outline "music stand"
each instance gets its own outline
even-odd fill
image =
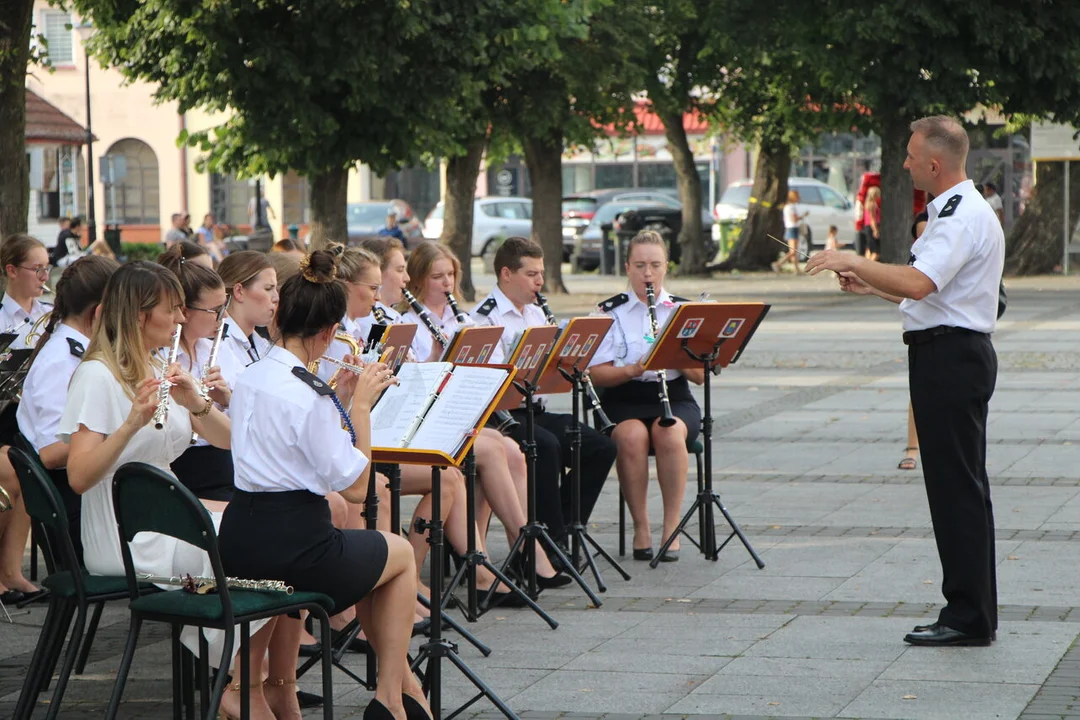
[[[580,407],[586,370],[613,322],[611,316],[571,318],[561,333],[567,340],[555,357],[556,366],[562,376],[572,384],[572,416],[571,425],[567,432],[571,441],[571,520],[568,527],[568,533],[571,543],[571,557],[576,568],[583,548],[586,562],[594,577],[600,592],[606,592],[606,588],[594,559],[594,554],[587,548],[590,544],[626,581],[630,580],[630,576],[611,554],[607,552],[589,532],[581,516],[580,477],[581,442]]]
[[[508,590],[518,596],[554,630],[559,624],[501,570],[491,563],[486,554],[476,549],[474,530],[476,526],[475,499],[476,469],[474,453],[471,448],[464,461],[464,472],[466,483],[466,506],[468,533],[467,548],[464,560],[447,585],[444,593],[443,606],[444,610],[451,599],[455,599],[454,590],[465,580],[467,597],[464,612],[470,622],[476,621],[483,612],[492,609],[490,605],[480,608],[476,583],[476,567],[483,565],[498,579],[488,592],[488,599],[501,582]],[[454,363],[460,365],[485,365],[501,338],[503,328],[498,326],[467,327],[456,334],[445,356],[454,356]],[[515,352],[512,358],[517,359],[521,352]],[[515,378],[521,370],[515,367]],[[513,398],[514,393],[506,393]]]
[[[734,537],[738,537],[760,570],[764,564],[713,488],[712,467],[712,449],[711,378],[714,367],[721,368],[737,361],[771,307],[763,303],[683,303],[670,317],[642,363],[646,370],[662,372],[666,369],[686,369],[702,367],[704,374],[704,403],[702,425],[704,452],[704,482],[692,505],[650,563],[650,567],[656,568],[673,541],[681,534],[694,514],[700,513],[700,549],[708,560],[717,561],[719,553]],[[717,546],[714,507],[720,511],[732,530],[723,543]]]
[[[527,523],[512,546],[503,566],[504,573],[510,568],[517,557],[523,555],[529,559],[523,565],[530,595],[535,598],[538,592],[535,561],[538,541],[560,561],[563,569],[583,590],[595,607],[600,607],[602,603],[547,531],[546,525],[536,520],[536,471],[537,449],[535,438],[535,395],[540,394],[556,394],[573,390],[571,381],[564,377],[559,364],[562,354],[568,354],[580,338],[563,332],[554,342],[543,361],[545,348],[541,342],[536,345],[520,378],[515,378],[514,385],[525,399],[525,450],[527,474]],[[538,326],[527,329],[519,345],[524,345],[531,337],[533,331],[559,332],[552,326]]]
[[[372,448],[372,460],[376,462],[430,466],[432,475],[432,519],[419,529],[431,531],[428,540],[431,547],[431,624],[429,641],[421,646],[416,658],[409,667],[415,673],[426,659],[428,664],[423,676],[423,683],[428,695],[433,717],[441,718],[441,661],[446,657],[480,692],[451,715],[456,714],[483,697],[487,697],[503,715],[511,720],[517,720],[517,716],[459,656],[457,646],[442,636],[443,616],[438,610],[442,605],[444,532],[441,517],[441,470],[449,466],[460,467],[471,450],[476,436],[512,383],[514,372],[507,372],[505,379],[491,401],[480,415],[472,431],[452,456],[442,451],[412,448]]]

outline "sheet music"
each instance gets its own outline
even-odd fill
[[[482,413],[491,403],[507,376],[507,370],[477,366],[457,366],[437,399],[428,410],[423,422],[408,444],[411,448],[441,451],[453,457],[465,441],[467,434],[474,429]]]
[[[372,410],[371,417],[372,447],[400,448],[405,447],[419,422],[435,398],[440,385],[454,367],[448,363],[408,363],[403,365],[398,374],[399,384],[390,386]]]

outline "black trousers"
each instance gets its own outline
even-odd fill
[[[537,408],[535,412],[535,438],[537,446],[536,479],[536,503],[537,519],[547,525],[549,533],[554,540],[561,543],[566,537],[566,523],[572,518],[572,484],[569,477],[560,485],[561,470],[571,466],[571,443],[567,431],[570,427],[572,418],[570,414],[550,413]],[[586,522],[591,514],[616,457],[616,447],[614,441],[583,423],[581,427],[581,477],[580,486],[582,521]],[[526,411],[514,409],[513,414],[520,424],[511,435],[519,443],[525,440]],[[558,493],[550,491],[558,486]]]
[[[986,466],[986,432],[988,405],[996,384],[997,357],[988,334],[958,333],[937,336],[925,343],[909,345],[909,376],[910,390],[935,538],[943,571],[942,592],[947,602],[937,621],[959,631],[986,638],[997,628],[996,564],[993,510]]]

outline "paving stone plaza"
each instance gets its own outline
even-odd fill
[[[496,610],[469,627],[494,650],[487,659],[461,641],[461,656],[523,718],[878,718],[1080,718],[1080,651],[1072,650],[1080,625],[1080,372],[1080,282],[1067,277],[1009,281],[1010,305],[994,339],[1001,363],[989,427],[989,468],[996,511],[1000,625],[997,642],[989,648],[928,649],[907,646],[901,639],[913,624],[935,617],[941,600],[939,567],[920,473],[897,470],[905,444],[907,397],[906,354],[895,309],[882,301],[840,295],[831,279],[782,275],[670,282],[671,291],[692,297],[707,288],[717,301],[764,300],[773,308],[741,361],[714,379],[714,479],[723,500],[767,565],[759,571],[737,540],[712,564],[683,543],[682,560],[656,568],[626,558],[629,583],[606,571],[602,608],[592,608],[577,588],[543,592],[540,603],[561,625],[553,631],[529,610]],[[102,718],[127,628],[122,602],[107,609],[85,674],[71,679],[60,718]],[[145,628],[120,717],[171,718],[169,645],[161,628]],[[44,614],[41,605],[0,620],[0,717],[10,717]],[[570,297],[551,297],[554,312],[563,316],[622,289],[617,279],[572,276]],[[613,474],[593,516],[594,535],[612,551],[617,548],[617,485]],[[370,695],[339,673],[334,676],[336,718],[359,718]],[[444,668],[444,714],[472,695],[459,673]],[[492,527],[491,551],[496,559],[507,552],[500,528]],[[500,717],[483,701],[465,712],[465,716]],[[656,536],[661,499],[654,483],[650,503]],[[320,691],[317,671],[301,681],[305,690]],[[364,658],[353,655],[348,663],[362,673]]]

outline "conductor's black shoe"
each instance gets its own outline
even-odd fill
[[[537,586],[541,589],[553,589],[568,586],[574,581],[570,576],[560,571],[550,578],[537,575]]]
[[[636,561],[652,561],[654,554],[652,547],[641,549],[633,548],[633,559]]]
[[[913,633],[917,633],[924,632],[928,630],[934,626],[930,625],[918,625],[913,628]],[[991,633],[991,640],[996,642],[996,630]]]
[[[296,692],[298,703],[301,709],[307,709],[321,707],[323,704],[323,696],[307,692],[298,689]]]
[[[935,623],[920,631],[914,631],[904,636],[904,641],[910,644],[918,646],[945,647],[954,646],[989,646],[992,642],[991,637],[967,634],[939,623]]]

